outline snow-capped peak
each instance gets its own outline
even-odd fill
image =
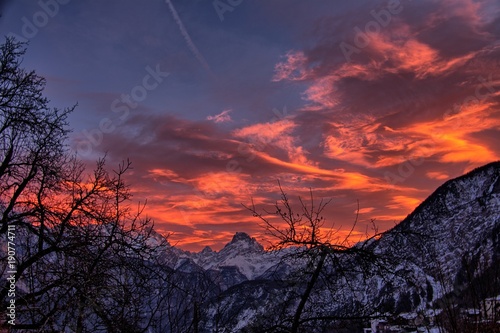
[[[264,251],[263,247],[255,238],[251,237],[245,232],[236,232],[231,241],[220,251],[221,253],[230,251],[232,252],[235,250],[248,250],[258,252]]]

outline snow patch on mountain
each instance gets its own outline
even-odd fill
[[[254,280],[270,268],[277,264],[280,258],[273,253],[265,251],[262,245],[258,243],[256,239],[251,237],[247,233],[239,232],[234,235],[232,240],[224,248],[217,252],[206,249],[200,252],[187,254],[194,262],[205,270],[220,270],[226,267],[234,267],[249,280]]]

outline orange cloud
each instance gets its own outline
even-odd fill
[[[430,76],[448,75],[475,57],[479,51],[474,51],[452,58],[446,58],[441,56],[439,51],[419,40],[411,30],[410,26],[402,23],[383,33],[365,33],[366,37],[370,42],[364,51],[371,53],[371,61],[364,63],[346,62],[318,76],[318,68],[309,65],[308,61],[303,52],[288,52],[286,61],[278,63],[275,68],[274,81],[288,80],[293,81],[308,80],[312,79],[311,85],[307,88],[304,94],[306,100],[310,101],[313,105],[308,106],[308,110],[317,110],[319,105],[323,108],[332,108],[338,105],[342,97],[336,88],[339,81],[346,78],[356,78],[366,81],[374,81],[387,74],[395,74],[414,73],[417,79],[424,79]]]
[[[375,192],[387,190],[395,190],[394,186],[383,180],[377,179],[361,173],[355,172],[349,172],[341,169],[333,170],[328,170],[315,166],[293,163],[284,161],[261,152],[257,152],[258,157],[272,164],[282,167],[286,170],[298,172],[319,177],[324,180],[331,179],[333,184],[331,190],[361,190],[367,192]],[[397,190],[406,190],[401,188]]]
[[[495,13],[495,8],[489,7],[488,1],[478,2],[471,0],[442,0],[443,5],[440,10],[431,14],[428,18],[426,24],[428,26],[435,26],[438,24],[451,18],[461,18],[469,25],[472,30],[480,35],[490,35],[482,27],[486,24],[491,23],[495,18],[498,12]]]
[[[401,130],[413,136],[415,142],[413,150],[418,152],[421,157],[429,157],[433,155],[439,155],[440,162],[469,162],[477,164],[481,164],[496,160],[499,158],[498,154],[482,142],[472,137],[472,134],[488,129],[497,128],[500,124],[500,119],[497,117],[490,117],[494,112],[490,103],[484,102],[470,107],[464,108],[457,114],[447,118],[438,120],[411,125]]]
[[[273,144],[279,142],[285,136],[289,136],[289,135],[297,125],[293,121],[286,119],[270,123],[259,123],[238,129],[233,131],[233,135],[239,138],[250,139],[250,142],[253,143],[262,145]]]
[[[363,208],[359,209],[359,213],[356,209],[355,213],[364,214],[370,213],[374,211],[376,209],[373,207],[366,207],[368,208]]]
[[[309,164],[313,163],[306,157],[307,152],[301,146],[297,144],[298,140],[292,135],[293,130],[298,126],[293,121],[286,119],[271,123],[259,123],[233,131],[233,135],[239,138],[245,139],[249,144],[251,149],[255,152],[265,151],[271,148],[275,148],[285,151],[290,160],[302,164]]]
[[[444,180],[449,179],[450,177],[447,173],[436,171],[428,171],[427,173],[426,171],[426,176],[431,179]]]
[[[326,157],[345,161],[369,168],[378,168],[395,165],[402,163],[410,159],[415,160],[427,159],[435,156],[439,161],[447,163],[460,162],[468,162],[478,165],[499,159],[498,153],[481,141],[474,138],[473,134],[489,129],[497,129],[500,125],[500,120],[493,103],[478,100],[470,105],[463,105],[456,113],[446,117],[424,122],[415,123],[395,129],[372,122],[367,117],[365,125],[344,123],[335,124],[331,134],[326,136],[324,143]]]
[[[275,73],[273,77],[273,81],[290,80],[303,80],[307,76],[307,72],[305,68],[307,58],[305,56],[303,52],[297,51],[289,51],[286,55],[286,61],[276,64],[275,69]]]
[[[400,209],[402,208],[408,211],[410,211],[414,209],[420,204],[422,200],[418,198],[411,197],[400,195],[396,195],[391,198],[391,204],[384,206],[390,209]]]
[[[248,175],[223,172],[211,172],[213,173],[203,174],[193,181],[198,190],[209,195],[230,195],[236,198],[243,196],[250,197],[253,193],[255,189],[255,185],[249,182],[249,177]]]
[[[158,168],[154,169],[148,170],[148,175],[145,177],[151,178],[161,183],[162,182],[168,181],[175,182],[185,182],[186,180],[179,176],[175,171],[168,169],[163,169]]]
[[[379,56],[381,60],[373,62],[369,65],[373,70],[380,68],[390,73],[411,72],[415,73],[416,79],[423,79],[430,75],[435,76],[450,73],[457,67],[462,66],[476,55],[476,52],[471,52],[465,55],[454,58],[446,59],[440,56],[439,52],[435,49],[413,37],[410,27],[406,25],[400,25],[397,30],[387,34],[369,34],[371,41],[369,47]]]

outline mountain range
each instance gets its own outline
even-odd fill
[[[471,308],[479,308],[482,300],[500,294],[500,162],[494,162],[474,170],[458,178],[447,181],[425,200],[409,215],[393,228],[370,240],[353,246],[373,257],[335,253],[328,257],[320,276],[305,304],[300,323],[305,331],[318,332],[330,332],[341,323],[350,323],[350,332],[355,332],[375,318],[399,318],[408,319],[429,325],[438,319],[445,323],[447,310],[460,311]],[[318,259],[306,255],[304,249],[288,248],[278,251],[266,251],[255,239],[244,233],[236,233],[231,241],[220,252],[207,248],[197,253],[187,252],[171,246],[165,253],[166,263],[174,270],[184,273],[186,279],[200,282],[200,277],[212,288],[200,302],[200,332],[255,332],[264,331],[263,327],[270,327],[277,331],[286,331],[307,287]]]

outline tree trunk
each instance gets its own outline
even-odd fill
[[[307,285],[307,287],[303,295],[295,313],[293,322],[291,330],[291,333],[297,333],[299,328],[300,322],[300,318],[306,303],[310,295],[315,284],[318,279],[322,269],[327,253],[326,249],[322,249],[321,252],[319,261]]]

